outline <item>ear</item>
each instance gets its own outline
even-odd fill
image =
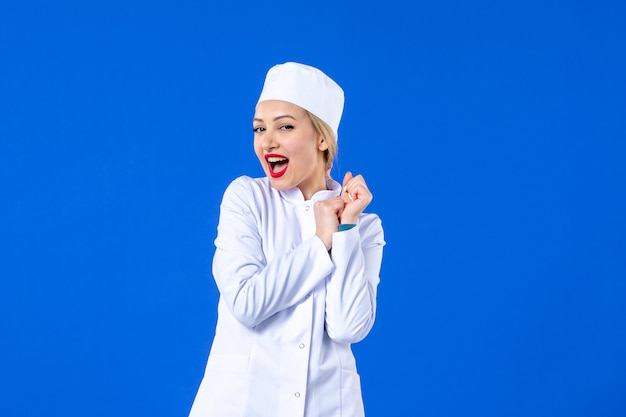
[[[328,144],[324,137],[321,133],[318,133],[318,150],[323,151],[329,150],[328,149]]]

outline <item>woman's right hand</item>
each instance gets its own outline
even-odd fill
[[[339,225],[339,217],[340,217],[344,207],[344,202],[341,197],[335,197],[327,200],[316,202],[314,206],[314,212],[316,224],[316,234],[323,242],[328,250],[330,250],[332,246],[332,237],[333,233],[337,232]]]

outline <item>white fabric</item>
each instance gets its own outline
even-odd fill
[[[242,176],[232,182],[226,190],[222,201],[213,267],[213,274],[220,293],[217,327],[204,375],[190,413],[190,417],[364,417],[360,381],[350,344],[362,340],[370,331],[375,319],[377,290],[384,240],[381,222],[376,214],[362,214],[356,227],[333,234],[333,244],[330,256],[321,240],[315,236],[313,202],[339,195],[341,186],[329,179],[329,189],[317,193],[307,202],[297,187],[283,192],[272,188],[267,179]]]
[[[344,93],[341,87],[324,73],[315,67],[293,62],[276,65],[269,70],[266,76],[263,88],[257,103],[268,100],[281,100],[295,104],[314,114],[330,126],[338,138],[338,129],[344,106]]]

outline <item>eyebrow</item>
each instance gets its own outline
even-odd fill
[[[294,120],[295,121],[297,121],[298,120],[294,117],[290,115],[279,115],[273,119],[274,122],[282,118],[290,118]],[[254,118],[253,121],[257,121],[261,122],[264,120],[259,118]]]

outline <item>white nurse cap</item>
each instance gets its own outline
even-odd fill
[[[268,100],[279,100],[289,102],[307,110],[329,125],[337,138],[338,129],[344,106],[344,93],[341,87],[319,69],[303,64],[292,62],[288,62],[273,66],[267,73],[262,91],[257,103]]]

